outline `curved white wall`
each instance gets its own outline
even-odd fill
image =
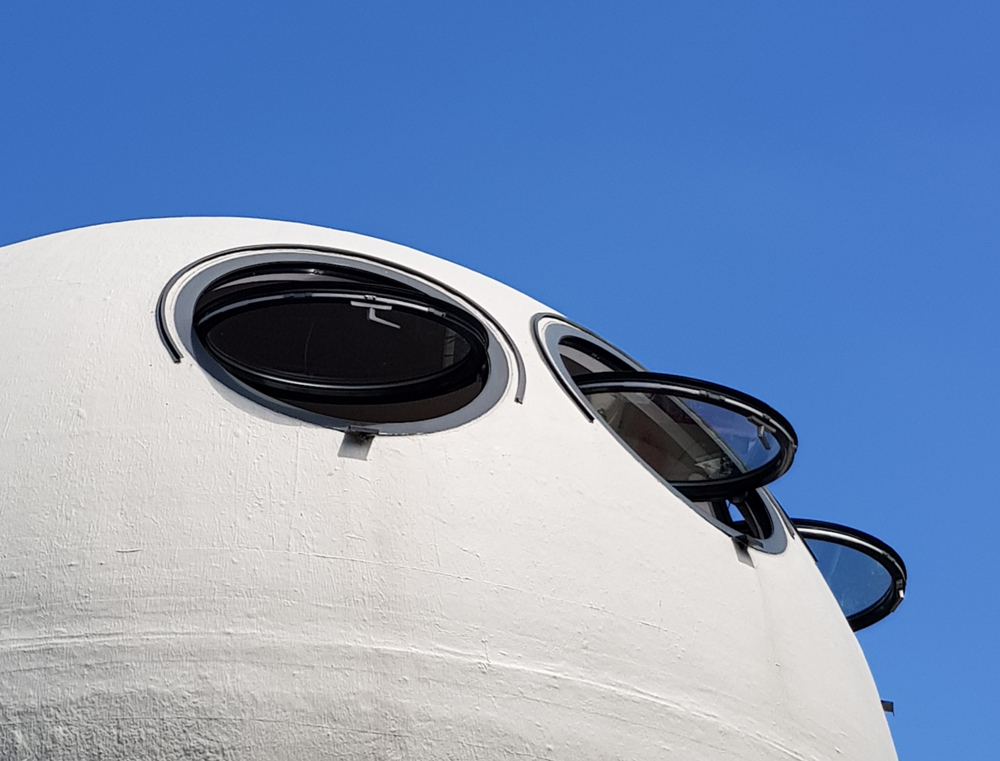
[[[896,758],[879,701],[860,648],[808,553],[797,539],[781,555],[738,556],[732,541],[659,483],[599,425],[588,423],[556,383],[533,345],[529,318],[546,308],[518,292],[455,265],[380,240],[302,225],[241,219],[180,219],[122,223],[58,234],[0,249],[0,758],[5,759],[544,759],[866,759]],[[466,293],[504,324],[523,355],[528,379],[524,404],[514,404],[513,387],[491,412],[460,428],[426,435],[376,438],[366,460],[338,456],[342,433],[269,412],[216,383],[187,355],[174,365],[156,334],[153,311],[159,291],[174,273],[205,254],[255,244],[317,245],[362,252],[417,269]]]

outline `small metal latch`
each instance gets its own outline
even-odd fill
[[[379,434],[379,430],[375,428],[361,426],[349,425],[346,430],[347,434],[361,440],[373,438]]]
[[[764,449],[769,451],[771,447],[766,434],[775,434],[775,429],[768,425],[766,423],[755,416],[751,416],[747,418],[751,424],[756,426],[757,430],[757,436]]]
[[[346,430],[339,452],[339,457],[361,460],[367,459],[374,438],[378,435],[379,431],[374,428],[358,426],[349,426]]]
[[[376,304],[354,301],[353,300],[348,303],[352,306],[368,309],[367,317],[369,321],[397,329],[402,326],[388,321],[380,317],[376,314],[376,310],[389,312],[393,309],[392,305]]]
[[[732,537],[733,541],[737,546],[739,548],[745,550],[749,547],[753,547],[760,550],[764,545],[761,540],[745,533],[740,533]]]

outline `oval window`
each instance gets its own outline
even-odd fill
[[[852,628],[856,631],[876,623],[893,612],[903,599],[906,583],[906,570],[902,558],[894,549],[877,538],[855,529],[822,521],[794,519],[793,524],[810,549],[820,570]]]
[[[769,553],[781,553],[787,546],[778,507],[766,489],[757,487],[780,476],[790,466],[796,443],[795,434],[783,417],[756,399],[718,385],[676,376],[650,373],[634,359],[596,335],[556,314],[536,314],[532,325],[536,343],[555,378],[589,421],[600,420],[636,459],[661,480],[683,495],[693,510],[741,544]]]
[[[653,470],[691,500],[741,500],[742,496],[779,478],[791,465],[797,444],[794,430],[782,416],[762,402],[740,392],[713,383],[665,374],[638,372],[598,372],[573,377],[577,386],[600,416],[630,449]]]
[[[480,395],[491,373],[490,334],[476,318],[456,305],[395,280],[366,271],[311,262],[282,262],[237,269],[214,280],[200,293],[194,305],[192,327],[205,351],[232,377],[271,400],[328,417],[359,424],[407,423],[437,418],[459,411]]]

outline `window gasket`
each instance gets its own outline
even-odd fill
[[[647,369],[633,358],[615,347],[590,330],[555,313],[538,313],[531,318],[531,333],[537,348],[554,378],[575,403],[581,412],[589,421],[593,421],[598,417],[589,403],[581,393],[561,361],[559,353],[559,344],[565,338],[576,338],[593,343],[623,363],[639,371]],[[545,320],[550,320],[549,325],[542,325]]]

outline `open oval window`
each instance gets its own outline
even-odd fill
[[[383,432],[418,432],[458,424],[482,411],[483,401],[495,402],[506,380],[504,355],[483,323],[444,294],[438,297],[404,281],[372,271],[314,261],[267,261],[253,266],[232,269],[212,280],[195,298],[191,327],[205,353],[228,375],[257,394],[258,399],[277,403],[281,409],[302,410],[337,424],[374,426]],[[438,425],[420,426],[427,421],[437,421]]]
[[[695,501],[736,499],[777,479],[791,466],[797,444],[796,436],[790,424],[777,412],[753,397],[717,384],[679,376],[644,372],[598,372],[574,376],[574,381],[591,406],[628,447],[653,470],[688,498]]]
[[[556,314],[536,314],[532,326],[538,348],[555,378],[589,421],[599,420],[634,458],[685,498],[692,509],[738,542],[768,553],[780,553],[787,547],[778,506],[763,486],[783,474],[791,465],[797,442],[793,429],[781,415],[755,398],[720,385],[679,376],[650,373],[634,359],[591,332]]]
[[[795,519],[791,522],[805,541],[816,560],[819,568],[853,630],[858,631],[883,619],[897,608],[904,596],[907,576],[904,561],[894,549],[882,541],[864,532],[837,524],[813,520]]]

